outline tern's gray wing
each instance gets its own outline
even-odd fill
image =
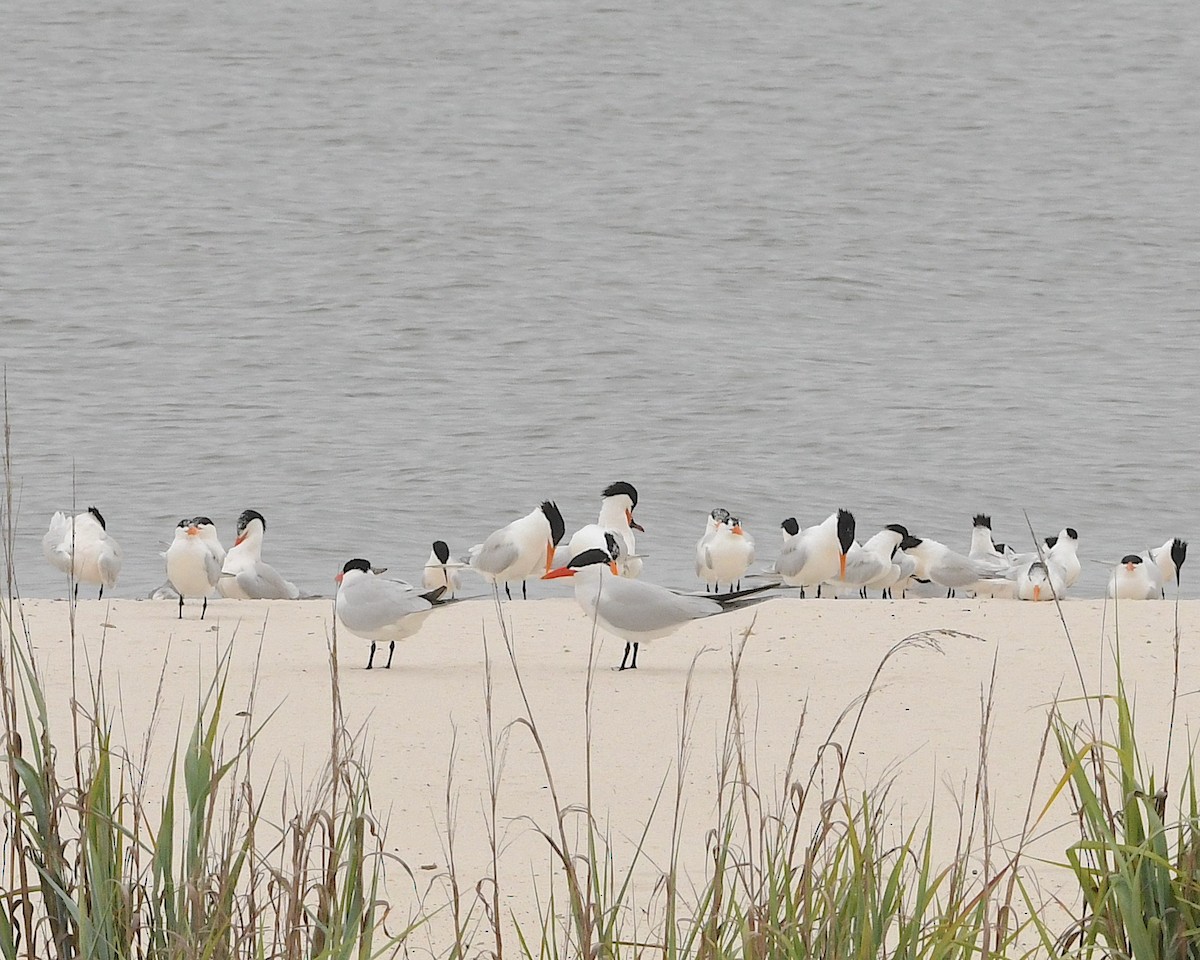
[[[223,563],[213,552],[207,551],[204,557],[204,563],[206,574],[208,581],[211,585],[216,585],[221,575]]]
[[[101,546],[101,550],[98,559],[98,565],[102,582],[106,586],[112,587],[116,584],[121,567],[121,554],[119,546],[112,539],[107,539]]]
[[[250,597],[256,599],[294,599],[299,595],[296,587],[282,578],[274,568],[264,562],[260,561],[235,575],[239,586]]]
[[[68,571],[71,565],[70,518],[59,510],[51,519],[47,532],[43,538],[43,552],[47,560],[53,565],[64,572]]]
[[[847,584],[856,585],[864,585],[881,576],[890,569],[892,563],[864,550],[857,550],[854,555],[847,557],[846,570],[844,579]]]
[[[373,578],[364,581],[343,595],[338,602],[338,615],[347,628],[353,632],[362,631],[370,632],[379,630],[396,623],[411,615],[432,609],[433,604],[418,594],[394,581]]]
[[[473,553],[470,564],[477,570],[494,576],[502,573],[514,564],[520,555],[519,547],[511,540],[504,537],[494,536],[485,540],[477,553]]]
[[[786,541],[775,564],[775,572],[785,577],[795,576],[804,567],[807,561],[808,553],[807,544],[803,543],[801,534],[797,534]]]
[[[967,587],[981,579],[989,576],[993,571],[987,566],[957,554],[947,554],[928,570],[930,578],[941,585],[952,588]]]
[[[720,604],[702,597],[682,596],[658,585],[623,578],[605,577],[598,608],[598,615],[618,630],[647,631],[663,630],[687,621],[718,613],[722,610]]]

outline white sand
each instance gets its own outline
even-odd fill
[[[645,824],[664,778],[668,784],[646,844],[650,857],[639,876],[638,903],[644,903],[668,854],[682,700],[689,664],[702,647],[691,690],[696,702],[683,834],[687,872],[699,886],[704,871],[703,833],[715,823],[714,782],[728,706],[731,641],[757,615],[741,671],[759,785],[771,796],[783,792],[778,778],[803,710],[808,707],[797,772],[806,778],[814,753],[840,712],[867,687],[878,662],[895,642],[918,631],[953,628],[979,637],[942,639],[942,652],[913,648],[891,661],[868,708],[850,762],[855,785],[873,786],[893,776],[894,821],[912,826],[934,805],[952,844],[955,795],[970,789],[978,757],[981,692],[996,662],[995,720],[989,762],[997,834],[1016,835],[1024,819],[1049,701],[1079,695],[1080,681],[1054,605],[998,601],[770,601],[744,611],[695,623],[671,638],[642,646],[638,671],[615,672],[624,644],[604,637],[595,678],[592,753],[594,810],[625,856]],[[485,821],[483,633],[487,634],[494,666],[496,725],[501,727],[522,713],[491,600],[471,600],[438,611],[415,637],[397,646],[392,669],[365,671],[368,644],[344,633],[339,636],[342,696],[351,728],[367,725],[376,808],[388,819],[388,846],[411,866],[432,907],[444,901],[447,772],[454,732],[458,734],[453,789],[458,799],[457,867],[466,891],[489,871]],[[164,707],[156,732],[150,779],[161,784],[178,714],[189,715],[224,646],[234,638],[229,717],[246,703],[262,636],[255,710],[259,720],[278,707],[259,742],[256,762],[264,774],[275,760],[301,780],[319,768],[329,746],[330,692],[326,639],[332,624],[331,601],[211,601],[204,623],[191,605],[180,623],[172,601],[80,601],[77,655],[97,664],[103,641],[105,684],[118,713],[117,735],[136,748],[145,736],[158,677],[165,662]],[[591,629],[572,599],[506,603],[523,675],[563,804],[585,800],[584,697]],[[531,874],[546,880],[548,849],[530,822],[554,829],[545,774],[526,730],[511,733],[499,797],[507,836],[500,881],[506,907],[527,918],[533,910]],[[1174,603],[1123,603],[1120,618],[1125,674],[1136,701],[1140,740],[1152,764],[1162,764],[1171,690]],[[22,604],[63,738],[72,667],[67,602],[39,600]],[[1063,606],[1090,690],[1112,685],[1113,607],[1102,635],[1103,601],[1070,601]],[[1188,725],[1200,720],[1200,653],[1195,646],[1200,600],[1180,605],[1182,682],[1174,757],[1186,761]],[[414,884],[393,870],[390,889],[401,917],[418,909]],[[1040,808],[1062,768],[1052,756],[1034,795]],[[1072,835],[1067,827],[1048,840],[1055,856]],[[1045,891],[1057,888],[1051,867],[1036,868]],[[443,937],[448,918],[442,917],[421,936]],[[1049,824],[1069,821],[1066,806],[1055,809]]]

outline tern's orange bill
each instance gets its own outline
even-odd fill
[[[553,559],[555,550],[553,542],[547,541],[546,562],[545,569],[548,574],[553,566]]]
[[[186,531],[188,536],[193,536],[198,535],[199,529],[194,526],[189,526]]]
[[[644,528],[634,520],[631,510],[626,510],[627,523],[631,529],[637,530],[640,532],[645,532]]]
[[[732,529],[732,533],[736,535],[744,535],[744,532],[740,525],[735,525]]]
[[[840,578],[843,579],[845,578],[846,568],[846,556],[843,552],[840,556]]]
[[[619,570],[616,561],[610,561],[609,567],[614,576],[619,576]]]
[[[576,571],[568,567],[562,567],[557,569],[549,570],[541,579],[553,579],[565,577],[570,577],[574,576]]]
[[[244,533],[237,537],[234,543],[234,546],[240,545],[246,538],[246,534]]]
[[[1035,585],[1033,589],[1033,601],[1039,601],[1040,599],[1041,588],[1040,585]]]
[[[343,581],[344,573],[340,571],[335,577],[335,581],[340,585]]]

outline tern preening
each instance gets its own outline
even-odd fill
[[[389,654],[385,668],[390,668],[396,641],[405,639],[416,633],[447,588],[443,586],[421,594],[407,584],[384,578],[374,572],[369,561],[355,558],[347,562],[336,578],[338,589],[335,599],[335,612],[338,619],[348,631],[371,642],[370,655],[366,669],[372,669],[377,642],[389,642]]]
[[[656,584],[620,577],[616,571],[616,544],[610,541],[608,549],[590,549],[570,560],[568,564],[545,573],[544,579],[573,578],[577,603],[597,624],[627,642],[619,670],[636,669],[639,644],[668,636],[688,622],[737,609],[737,605],[773,588],[772,583],[724,595],[704,596],[678,593]]]
[[[546,501],[529,514],[492,533],[481,543],[470,548],[470,567],[494,584],[504,583],[506,596],[511,599],[509,583],[519,581],[522,585],[522,596],[527,598],[525,581],[531,577],[549,572],[553,564],[554,550],[565,534],[565,525],[561,513],[554,502]]]
[[[566,558],[574,557],[590,549],[607,549],[605,534],[611,533],[616,536],[620,552],[617,563],[620,574],[627,577],[636,578],[642,570],[642,559],[635,554],[636,543],[633,531],[644,532],[644,528],[634,520],[633,511],[638,503],[638,492],[631,483],[619,481],[611,484],[602,491],[601,505],[597,522],[582,527],[571,536],[566,549]]]
[[[292,583],[286,580],[271,566],[261,559],[265,528],[265,518],[257,510],[247,509],[238,517],[235,544],[228,550],[217,586],[223,597],[237,599],[299,599],[299,589]]]
[[[116,541],[108,534],[104,518],[96,507],[90,506],[87,511],[73,517],[61,511],[56,512],[50,520],[48,531],[43,538],[43,553],[51,564],[74,580],[74,594],[77,599],[79,583],[99,584],[98,598],[102,598],[105,587],[114,588],[121,570],[121,550]]]
[[[201,621],[206,613],[208,595],[214,590],[219,579],[226,553],[221,545],[212,520],[206,517],[198,517],[180,520],[176,528],[173,540],[165,554],[167,581],[179,595],[179,619],[183,618],[184,598],[203,598]]]

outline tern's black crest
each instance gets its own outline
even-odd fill
[[[236,528],[238,535],[244,532],[249,523],[255,519],[259,520],[262,524],[265,532],[265,519],[262,514],[255,510],[251,509],[247,509],[242,512],[238,519]]]
[[[995,543],[994,546],[997,552],[1001,554],[1005,553],[1008,544],[1002,543]]]
[[[729,511],[723,508],[714,508],[710,514],[711,518],[719,524],[723,523],[731,517]]]
[[[210,518],[203,516],[198,516],[193,518],[191,522],[198,526],[203,525],[216,526]]]
[[[1142,556],[1134,554],[1130,554],[1123,557],[1120,562],[1123,564],[1138,564],[1142,563]]]
[[[1078,541],[1079,537],[1077,531],[1073,528],[1067,527],[1066,532],[1067,536],[1072,540]]]
[[[907,536],[900,544],[901,549],[906,550],[912,549],[920,545],[924,541],[920,538],[918,538],[911,536]]]
[[[856,525],[854,515],[845,509],[839,509],[837,516],[837,533],[839,544],[843,553],[847,552],[854,542]]]
[[[800,528],[798,522],[795,517],[790,517],[781,522],[782,529],[790,536],[794,536],[798,533]]]
[[[179,521],[177,525],[178,528],[185,528],[189,527],[193,524],[194,520],[188,518],[184,518]]]
[[[102,528],[106,530],[106,524],[104,518],[96,506],[90,506],[87,512],[93,515]]]
[[[583,552],[571,559],[568,565],[571,569],[581,569],[588,566],[600,564],[601,565],[606,565],[613,561],[606,551],[597,548],[593,548]]]
[[[991,530],[991,520],[990,516],[979,514],[973,517],[973,526],[977,528],[982,527]]]
[[[551,528],[552,541],[554,545],[558,545],[565,533],[565,523],[557,505],[551,501],[545,501],[540,506],[540,508],[550,524]]]
[[[605,534],[608,552],[612,560],[617,560],[620,555],[620,548],[616,536],[610,531],[606,531]]]
[[[1186,558],[1188,543],[1176,537],[1171,544],[1171,556],[1176,568],[1176,580],[1178,584],[1180,570]]]
[[[885,529],[898,534],[903,539],[909,537],[909,532],[906,527],[900,524],[890,524],[885,527]]]
[[[448,563],[450,554],[448,545],[443,541],[439,540],[432,543],[432,549],[439,562],[443,564]]]
[[[1056,544],[1058,540],[1058,536],[1057,535],[1044,538],[1044,542],[1047,548],[1053,549]]]
[[[365,559],[357,558],[346,562],[343,568],[343,573],[347,573],[356,570],[364,572],[371,572],[371,563]]]
[[[632,506],[636,507],[638,500],[638,495],[634,486],[627,482],[619,481],[611,484],[603,490],[602,496],[606,498],[624,494],[628,496],[632,502]]]
[[[1040,562],[1035,562],[1030,564],[1027,574],[1032,575],[1035,571],[1039,573],[1044,577],[1048,577],[1048,569],[1044,563]]]

